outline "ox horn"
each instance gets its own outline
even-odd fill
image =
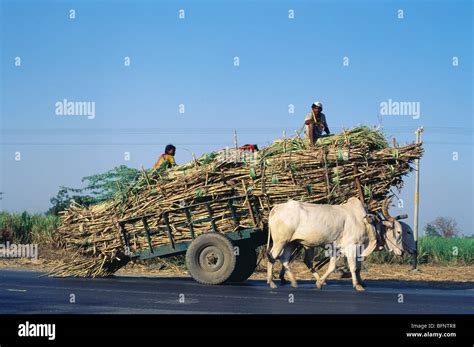
[[[388,209],[389,206],[391,202],[393,195],[385,198],[382,204],[382,213],[384,217],[387,221],[394,222],[396,219],[389,214]]]

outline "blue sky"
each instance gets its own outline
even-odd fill
[[[440,215],[456,218],[463,234],[473,234],[473,178],[472,1],[72,1],[1,1],[1,136],[0,189],[4,194],[0,210],[44,212],[60,186],[79,186],[81,177],[105,171],[119,165],[151,167],[168,142],[177,145],[177,161],[182,163],[191,159],[191,153],[200,154],[232,145],[234,127],[238,133],[239,143],[256,143],[262,146],[281,136],[284,129],[289,135],[300,127],[312,101],[321,100],[332,132],[360,124],[383,125],[386,136],[395,136],[401,144],[414,141],[414,132],[418,126],[424,125],[425,155],[421,163],[420,226]],[[59,116],[55,114],[55,103],[63,100],[96,102],[96,115],[93,120],[83,116]],[[419,102],[422,116],[380,116],[380,103],[389,100]],[[399,210],[412,216],[414,179],[414,174],[408,178],[401,195],[405,205]],[[179,9],[185,10],[185,19],[178,19]],[[76,19],[69,19],[70,9],[75,9]],[[124,66],[124,57],[130,57],[131,66]],[[130,152],[131,161],[124,161],[124,152]],[[287,18],[289,9],[294,10],[294,19]],[[296,106],[293,114],[288,112],[288,104]],[[15,66],[15,57],[21,57],[21,66]],[[234,57],[239,57],[241,66],[234,66]],[[349,57],[349,66],[343,66],[343,57]],[[15,161],[15,152],[21,152],[21,161]],[[179,104],[184,104],[185,112],[179,113]],[[398,18],[398,10],[403,10],[404,19]],[[459,64],[453,67],[453,57],[457,57]]]

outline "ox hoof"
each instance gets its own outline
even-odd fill
[[[354,289],[357,291],[365,291],[364,287],[362,285],[358,284],[355,286],[354,285]]]
[[[298,287],[297,283],[291,283],[291,287],[296,288]]]
[[[321,289],[322,286],[326,286],[327,284],[327,282],[325,281],[321,283],[318,281],[316,281],[315,284],[316,288]]]
[[[280,279],[280,284],[283,285],[287,284],[287,280],[283,278]]]
[[[272,289],[276,289],[277,287],[275,283],[274,282],[270,282],[272,283],[269,283],[269,285]]]

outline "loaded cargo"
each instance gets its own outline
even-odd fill
[[[381,211],[383,201],[390,193],[391,189],[402,189],[403,177],[413,170],[412,163],[423,155],[421,144],[412,144],[404,146],[390,146],[381,130],[362,126],[319,139],[314,147],[298,136],[280,139],[258,151],[253,147],[212,152],[190,162],[164,171],[144,171],[132,186],[125,188],[110,201],[89,207],[74,204],[62,212],[59,241],[72,257],[51,271],[50,275],[59,276],[97,277],[110,275],[131,260],[171,256],[187,253],[187,266],[194,278],[203,283],[216,284],[231,280],[240,281],[249,277],[256,265],[255,249],[266,242],[266,225],[271,207],[291,199],[314,203],[341,204],[351,197],[362,198],[372,213]],[[206,271],[217,272],[215,266],[228,266],[218,279],[206,277]],[[235,246],[243,252],[232,255],[229,250]]]

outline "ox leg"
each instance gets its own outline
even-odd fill
[[[293,261],[294,257],[298,255],[299,247],[296,243],[290,243],[286,245],[285,249],[288,249],[288,251],[290,254],[290,262]],[[279,274],[280,282],[282,285],[286,284],[287,280],[286,282],[285,276],[286,268],[283,266],[282,266]]]
[[[294,275],[289,266],[292,253],[294,249],[291,247],[285,247],[285,248],[281,257],[280,260],[282,263],[282,268],[284,268],[286,273],[287,273],[292,287],[297,288],[297,283],[295,275]]]
[[[283,266],[282,265],[279,275],[279,277],[281,285],[282,285],[286,284],[287,280],[286,282],[285,276],[286,268]],[[290,243],[285,247],[285,251],[283,252],[289,251],[291,255],[295,249],[296,248],[294,244]],[[284,257],[284,255],[281,256]]]
[[[281,285],[285,285],[287,281],[286,281],[285,277],[285,273],[286,271],[285,267],[282,266],[279,274],[280,283]]]
[[[356,275],[358,283],[365,288],[366,286],[365,282],[362,279],[360,275],[361,270],[362,266],[362,261],[358,260],[356,262]]]
[[[335,270],[338,258],[339,257],[331,257],[329,263],[328,268],[325,274],[321,277],[319,279],[316,283],[316,285],[317,289],[321,289],[325,282],[328,276]]]
[[[273,280],[273,269],[274,261],[267,260],[267,284],[269,284],[271,288],[277,288],[277,287]]]
[[[278,242],[280,243],[275,243],[271,249],[267,254],[267,282],[270,286],[272,288],[277,288],[277,287],[273,280],[273,267],[276,261],[280,256],[280,255],[286,244],[285,242]]]
[[[316,282],[318,281],[320,277],[315,268],[313,264],[314,255],[315,251],[315,248],[311,247],[305,247],[305,250],[304,263],[315,278]]]
[[[357,273],[356,274],[357,268],[357,260],[356,256],[348,256],[347,259],[348,263],[352,276],[352,283],[354,288],[358,291],[363,291],[365,290],[363,286],[359,283]]]

